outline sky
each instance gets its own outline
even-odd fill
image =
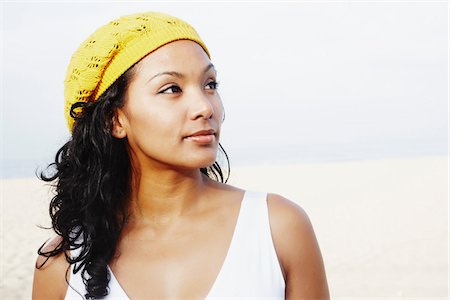
[[[160,11],[179,17],[194,26],[210,50],[220,84],[219,91],[227,113],[220,140],[234,165],[291,162],[313,162],[425,155],[444,155],[448,153],[448,40],[448,1],[400,1],[234,2],[122,2],[94,1],[64,2],[42,2],[1,2],[2,19],[0,133],[2,177],[31,176],[37,167],[43,167],[52,160],[57,150],[70,136],[63,115],[63,80],[70,57],[82,41],[100,26],[122,15],[143,11]]]

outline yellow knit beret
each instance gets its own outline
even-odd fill
[[[132,66],[151,52],[168,43],[178,40],[191,40],[199,44],[209,56],[207,48],[193,27],[182,20],[162,13],[147,12],[124,16],[112,21],[98,29],[83,42],[73,55],[69,64],[64,82],[65,114],[69,130],[73,129],[74,120],[70,113],[73,104],[80,102],[96,101],[116,80]]]

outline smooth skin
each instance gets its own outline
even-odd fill
[[[235,227],[244,191],[234,187],[216,182],[201,174],[199,168],[210,165],[215,161],[223,116],[223,108],[217,89],[216,72],[207,55],[197,43],[183,40],[170,43],[151,53],[139,62],[129,86],[124,107],[118,110],[114,120],[113,135],[118,138],[127,138],[133,167],[132,186],[129,208],[130,218],[125,226],[114,258],[109,265],[115,276],[130,299],[205,299],[213,285],[225,259]],[[286,299],[329,299],[329,295],[322,258],[313,229],[307,215],[298,205],[276,194],[269,194],[267,199],[273,240],[286,283]],[[65,278],[68,265],[63,254],[49,259],[43,268],[34,270],[33,299],[64,299],[68,286]],[[60,241],[56,238],[45,247],[52,250]],[[210,130],[200,138],[192,135],[201,130]],[[37,265],[46,259],[38,256]]]

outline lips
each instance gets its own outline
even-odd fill
[[[201,130],[193,133],[183,138],[186,140],[200,144],[208,144],[213,142],[215,138],[215,132],[212,128],[207,130]]]

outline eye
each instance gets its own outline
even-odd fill
[[[158,92],[158,94],[171,94],[180,93],[182,91],[181,88],[176,85],[172,85]]]
[[[206,89],[216,90],[218,87],[219,83],[215,81],[213,81],[209,82],[206,86]]]

